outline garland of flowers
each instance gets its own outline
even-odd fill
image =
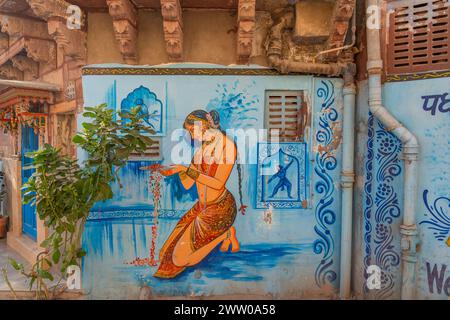
[[[153,267],[157,266],[158,262],[156,255],[156,242],[158,235],[158,224],[159,212],[161,193],[161,189],[162,185],[161,182],[163,177],[160,171],[164,167],[159,164],[154,164],[148,167],[150,171],[149,184],[149,189],[152,194],[154,207],[153,212],[153,224],[151,229],[152,233],[152,237],[150,249],[148,258],[137,258],[130,263],[128,263],[137,266],[142,266],[147,265]]]
[[[158,262],[156,258],[156,242],[158,234],[158,222],[160,202],[161,192],[161,181],[163,176],[160,172],[162,166],[158,164],[152,166],[153,167],[150,175],[149,186],[153,196],[154,209],[153,214],[152,239],[150,253],[150,266],[156,266]]]

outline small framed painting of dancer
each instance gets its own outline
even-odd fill
[[[298,142],[281,142],[277,143],[258,143],[258,163],[256,208],[280,208],[291,209],[307,208],[308,204],[307,193],[308,195],[307,172],[307,144]]]

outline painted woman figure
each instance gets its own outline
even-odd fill
[[[198,264],[217,246],[221,244],[221,251],[225,252],[229,250],[230,244],[232,252],[239,252],[239,243],[236,237],[236,231],[233,226],[237,213],[236,201],[232,194],[226,189],[226,185],[236,161],[237,153],[236,144],[220,129],[220,117],[216,111],[208,112],[201,110],[197,110],[188,115],[184,123],[184,127],[190,134],[192,139],[202,143],[200,147],[194,156],[189,167],[182,165],[173,165],[168,169],[160,171],[163,175],[168,176],[178,174],[185,189],[189,189],[195,185],[197,189],[199,200],[180,220],[164,244],[159,254],[160,264],[158,269],[154,276],[161,278],[174,278],[187,268]]]

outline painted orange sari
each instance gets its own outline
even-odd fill
[[[172,233],[176,237],[169,243],[165,243],[163,249],[160,253],[160,265],[154,276],[160,278],[173,278],[183,272],[186,268],[177,266],[173,263],[173,253],[176,245],[189,226],[194,222],[190,238],[192,251],[196,251],[225,233],[231,228],[236,218],[237,210],[235,199],[233,195],[226,189],[218,199],[210,202],[204,203],[197,202],[180,220]],[[216,169],[217,165],[213,163],[211,166],[203,164],[196,166],[200,171],[210,173]]]

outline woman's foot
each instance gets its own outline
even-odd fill
[[[238,252],[240,249],[240,245],[236,236],[236,231],[235,227],[231,227],[230,229],[231,237],[230,235],[230,240],[232,248],[231,251],[234,253]]]
[[[236,234],[236,229],[232,226],[227,233],[227,238],[223,241],[221,246],[220,249],[222,252],[228,252],[228,251],[231,244],[231,252],[235,253],[239,251],[240,249],[240,245],[237,239]]]
[[[223,241],[221,246],[220,249],[221,252],[228,252],[229,248],[231,244],[231,242],[228,237],[228,236],[229,231],[227,234],[227,238]]]

